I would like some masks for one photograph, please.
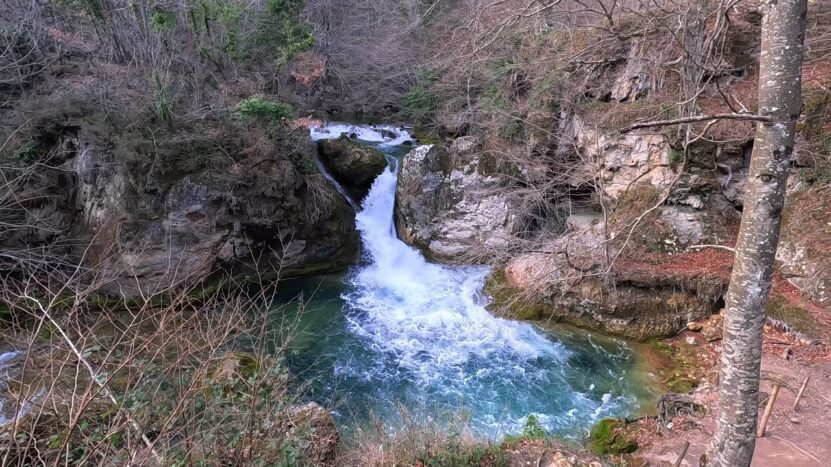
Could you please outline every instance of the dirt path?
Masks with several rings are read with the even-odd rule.
[[[818,467],[831,466],[831,364],[824,356],[802,359],[799,349],[795,354],[792,346],[801,347],[794,337],[786,336],[772,329],[767,329],[762,366],[762,384],[763,400],[771,393],[774,383],[781,386],[764,437],[758,439],[753,463],[754,467]],[[638,439],[641,446],[637,454],[638,460],[654,466],[673,466],[687,440],[691,444],[681,466],[697,466],[699,457],[704,453],[715,429],[715,408],[717,397],[714,384],[710,383],[697,388],[690,397],[707,408],[709,412],[703,417],[673,419],[672,427],[662,427],[654,420],[642,422]],[[720,343],[706,344],[696,333],[686,333],[679,338],[689,342],[696,340],[696,345],[720,353]],[[806,375],[811,377],[796,411],[792,409],[798,391]],[[760,415],[765,408],[761,405]]]

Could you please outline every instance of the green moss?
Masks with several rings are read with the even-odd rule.
[[[699,385],[699,383],[696,379],[687,377],[683,375],[677,370],[672,372],[666,380],[667,387],[670,392],[682,394],[689,393]]]
[[[636,250],[645,250],[660,253],[668,253],[677,251],[680,247],[675,240],[676,235],[674,229],[661,219],[661,210],[656,209],[645,216],[636,226],[626,246]],[[619,199],[616,207],[610,218],[610,225],[614,231],[623,230],[628,231],[636,220],[656,204],[663,195],[662,191],[646,183],[639,183],[630,187]],[[622,246],[627,238],[626,234],[618,237],[617,242]]]
[[[700,385],[702,377],[701,371],[697,365],[697,347],[681,342],[676,341],[674,345],[667,341],[661,340],[655,340],[650,343],[661,360],[654,363],[655,368],[660,376],[666,390],[675,393],[688,393]]]
[[[428,131],[422,127],[416,127],[413,131],[413,136],[419,144],[427,145],[430,144],[440,144],[441,140],[439,136],[432,132]]]
[[[766,309],[766,313],[768,317],[784,322],[794,331],[813,337],[817,336],[818,331],[822,328],[815,316],[803,308],[793,304],[784,297],[780,295],[773,295],[769,301]]]
[[[523,320],[537,320],[545,316],[546,307],[544,303],[534,300],[529,300],[519,297],[519,291],[508,285],[503,268],[497,268],[491,274],[486,281],[483,291],[492,298],[490,308],[501,314],[505,314],[513,318]]]
[[[633,453],[638,449],[638,442],[628,437],[623,431],[626,425],[624,421],[612,418],[605,418],[593,426],[589,438],[589,446],[592,451],[601,456]]]

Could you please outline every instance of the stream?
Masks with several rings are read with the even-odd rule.
[[[494,439],[508,434],[521,432],[529,416],[533,415],[549,434],[580,438],[591,424],[605,416],[629,416],[638,413],[644,401],[650,397],[649,370],[628,342],[566,328],[548,327],[495,317],[485,309],[489,299],[481,292],[490,268],[483,266],[455,266],[433,263],[397,238],[393,218],[397,173],[401,158],[412,148],[401,145],[412,138],[406,130],[391,126],[331,124],[321,128],[312,128],[312,139],[334,138],[345,132],[383,151],[390,163],[360,203],[355,220],[363,243],[363,260],[344,274],[301,278],[281,282],[280,300],[285,304],[302,297],[304,304],[297,336],[293,339],[287,362],[293,374],[304,384],[309,398],[331,408],[341,429],[347,431],[372,422],[381,423],[388,432],[394,432],[410,420],[456,423],[461,421],[474,435]]]

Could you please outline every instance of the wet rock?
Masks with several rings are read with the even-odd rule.
[[[589,438],[589,446],[594,452],[600,456],[624,454],[629,454],[636,451],[639,447],[637,441],[625,431],[626,424],[625,421],[612,418],[605,418],[592,427]]]
[[[395,132],[388,129],[382,128],[378,128],[377,130],[382,136],[383,137],[389,139],[393,139],[397,137],[397,135]]]
[[[322,140],[318,142],[318,150],[322,161],[338,182],[348,188],[355,190],[358,194],[357,198],[362,199],[366,194],[375,178],[383,171],[387,164],[384,154],[374,148],[342,137],[334,140]]]

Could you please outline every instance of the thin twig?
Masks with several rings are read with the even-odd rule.
[[[128,411],[123,408],[116,398],[114,394],[105,383],[106,380],[93,368],[91,363],[85,358],[72,340],[65,332],[60,324],[56,322],[47,308],[43,306],[39,300],[29,295],[24,294],[22,297],[31,301],[35,304],[44,316],[55,328],[74,354],[83,365],[96,385],[98,386],[109,401],[115,406],[117,410],[123,414],[133,428],[140,436],[143,443],[147,446],[159,465],[163,465],[163,460],[161,456],[155,449],[152,443],[146,435],[139,424]]]

